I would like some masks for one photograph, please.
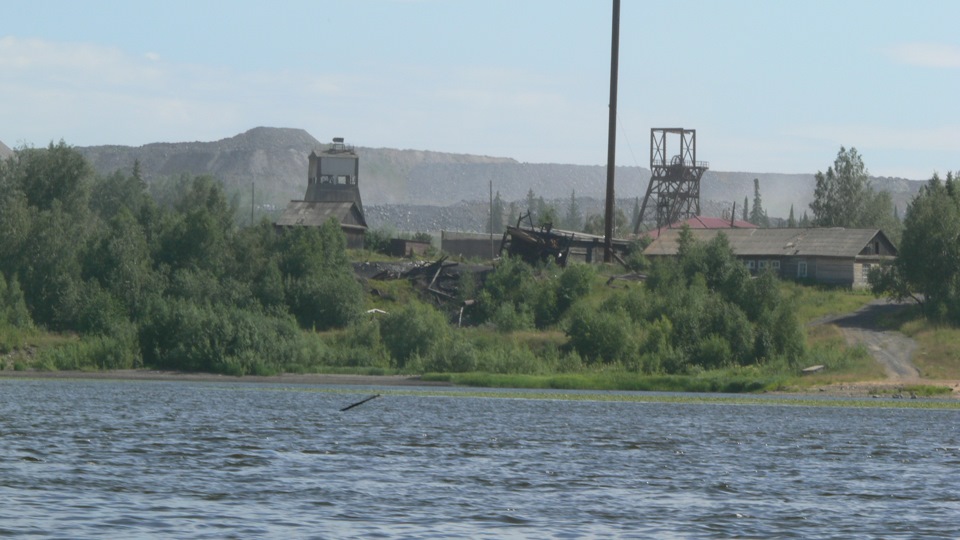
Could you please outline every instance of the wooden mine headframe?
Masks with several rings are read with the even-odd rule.
[[[696,160],[696,130],[679,128],[652,128],[650,143],[650,163],[651,177],[634,230],[635,234],[639,234],[644,219],[655,218],[655,228],[662,228],[678,221],[699,215],[700,211],[700,179],[710,164]],[[668,134],[674,139],[679,136],[679,152],[668,159]]]

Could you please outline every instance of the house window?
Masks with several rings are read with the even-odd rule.
[[[751,272],[755,270],[755,261],[753,260],[747,260],[746,263],[747,269],[751,271]]]
[[[862,269],[861,276],[864,280],[868,279],[869,274],[872,268],[872,264],[862,264],[861,269]]]
[[[780,270],[780,261],[778,260],[773,260],[771,261],[770,262],[771,268],[778,271]]]
[[[807,261],[799,261],[797,268],[797,278],[803,278],[807,277]]]
[[[764,260],[760,260],[762,261],[759,261],[759,270],[761,270],[761,271],[767,268],[768,266],[768,261]]]

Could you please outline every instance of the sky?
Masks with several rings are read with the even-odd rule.
[[[237,0],[100,1],[0,0],[0,140],[10,147],[41,146],[61,140],[76,146],[222,140],[258,126],[302,128],[324,143],[341,136],[354,145],[511,157],[521,162],[602,165],[607,161],[612,2],[600,0],[279,0],[253,2]],[[924,179],[960,168],[960,1],[764,0],[624,0],[621,5],[616,164],[648,167],[651,128],[678,127],[697,130],[697,157],[719,171],[811,173],[829,168],[841,147],[856,147],[872,175]]]

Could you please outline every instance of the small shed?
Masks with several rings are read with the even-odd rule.
[[[390,255],[397,257],[413,257],[425,255],[430,249],[432,245],[430,242],[398,238],[390,239],[389,248]]]
[[[441,250],[445,253],[467,259],[474,259],[488,261],[494,259],[498,256],[502,237],[499,233],[495,235],[488,233],[458,232],[441,230]]]

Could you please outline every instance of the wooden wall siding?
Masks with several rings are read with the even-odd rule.
[[[846,259],[823,259],[821,258],[816,260],[815,274],[812,275],[819,283],[842,285],[853,285],[854,281],[854,264],[852,260]],[[809,264],[808,266],[808,275],[809,273]]]
[[[491,241],[489,235],[469,235],[461,233],[448,233],[442,230],[441,235],[441,250],[445,253],[455,256],[460,256],[468,259],[491,260]],[[501,241],[501,235],[494,235],[492,252],[495,257],[499,252]]]
[[[422,256],[430,249],[431,245],[429,242],[424,242],[402,239],[391,239],[390,244],[390,254],[397,257],[405,257]]]
[[[356,231],[343,229],[345,234],[347,243],[347,247],[351,249],[364,249],[364,240],[365,234],[361,231]]]
[[[878,234],[862,249],[859,255],[864,256],[895,256],[897,252],[894,246],[887,240],[885,236]]]

